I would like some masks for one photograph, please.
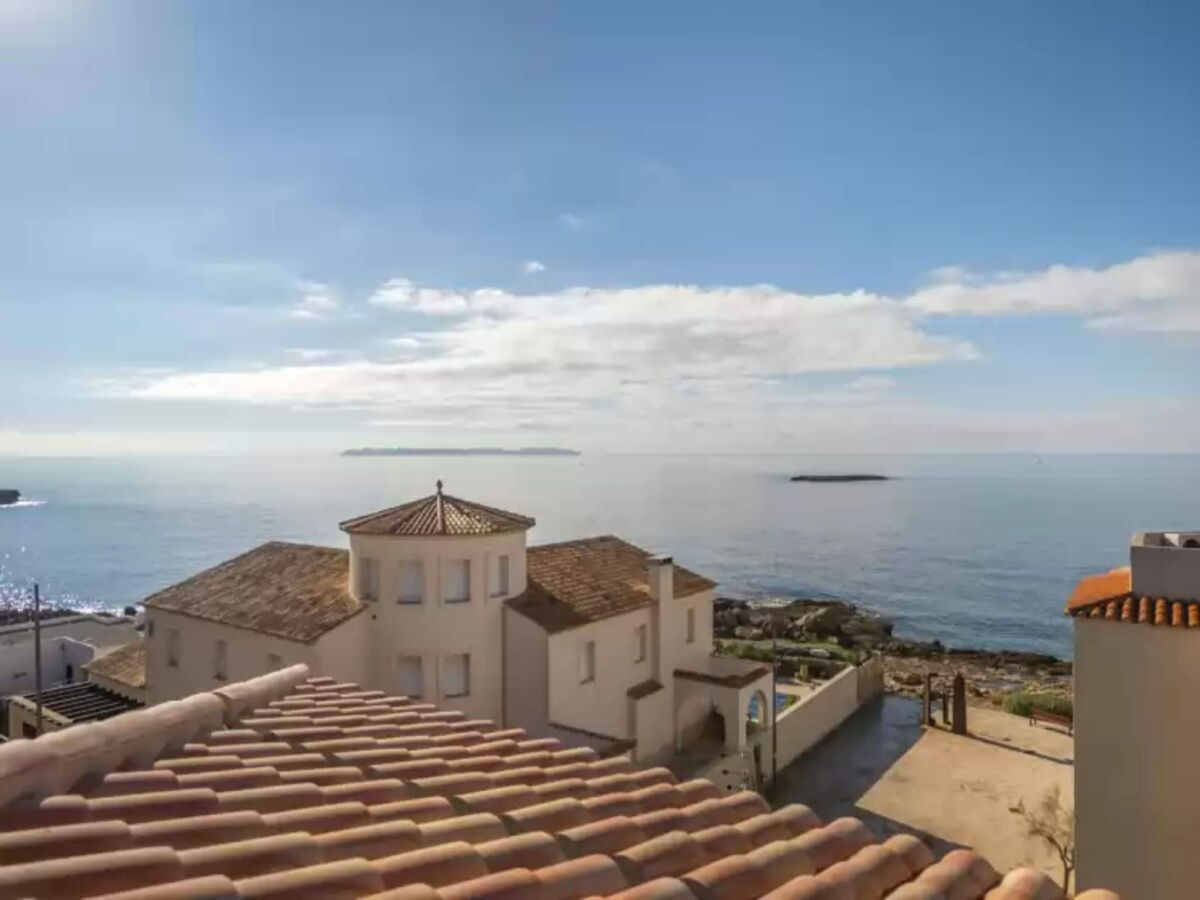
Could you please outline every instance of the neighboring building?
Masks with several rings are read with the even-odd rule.
[[[68,614],[41,619],[41,660],[43,688],[82,680],[82,668],[99,652],[134,640],[139,636],[135,618],[102,614]],[[0,695],[19,694],[34,690],[36,686],[34,627],[31,621],[0,626]]]
[[[1200,878],[1200,856],[1192,853],[1192,841],[1200,831],[1200,795],[1193,789],[1200,736],[1200,539],[1200,533],[1138,533],[1131,543],[1131,566],[1081,580],[1067,604],[1075,625],[1075,807],[1079,889],[1105,885],[1129,900],[1187,900],[1196,896]]]
[[[309,678],[305,667],[295,667],[244,683],[232,683],[161,709],[136,710],[104,726],[84,725],[38,739],[0,745],[0,854],[0,893],[2,897],[413,898],[583,898],[703,900],[707,898],[949,898],[967,900],[1063,900],[1051,878],[1028,868],[1001,874],[980,855],[960,847],[941,857],[914,835],[895,834],[880,842],[859,820],[845,817],[825,825],[808,807],[794,803],[772,811],[760,794],[726,790],[703,778],[679,782],[668,768],[637,768],[625,757],[601,758],[591,748],[568,748],[553,738],[533,739],[520,731],[328,678]],[[1115,894],[1083,893],[1077,900],[1118,900]],[[330,740],[366,749],[332,752]],[[293,753],[262,756],[283,741]],[[325,752],[304,752],[318,735]]]
[[[526,537],[534,519],[442,494],[440,483],[432,496],[340,523],[349,537],[350,551],[276,542],[266,544],[147,598],[145,659],[149,701],[170,699],[300,662],[333,676],[443,704],[472,716],[595,742],[629,743],[641,759],[667,754],[712,727],[730,750],[744,746],[750,697],[759,695],[758,709],[769,710],[771,673],[764,665],[712,656],[712,582],[611,536],[526,548]]]
[[[41,699],[42,711],[42,723],[40,732],[38,728],[36,694],[32,693],[8,698],[7,713],[7,734],[9,739],[34,738],[41,734],[60,730],[80,723],[101,721],[142,706],[142,704],[106,690],[96,683],[62,684],[43,690]]]
[[[139,704],[146,703],[146,688],[145,643],[141,639],[126,645],[108,650],[83,666],[88,681]]]

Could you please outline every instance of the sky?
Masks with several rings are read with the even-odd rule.
[[[1194,53],[1200,6],[1182,2],[624,2],[137,2],[0,0],[0,455],[331,450],[352,446],[558,445],[599,452],[1200,452],[1200,54]]]

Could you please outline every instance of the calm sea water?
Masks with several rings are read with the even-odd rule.
[[[1129,537],[1134,530],[1200,528],[1200,456],[748,456],[586,455],[572,458],[256,458],[0,459],[0,487],[13,486],[40,503],[0,509],[0,600],[21,593],[37,578],[50,603],[118,608],[268,539],[283,539],[345,546],[338,520],[430,493],[440,476],[449,492],[537,517],[533,543],[613,532],[715,578],[729,594],[840,597],[894,618],[901,633],[961,645],[1022,648],[1070,655],[1070,630],[1061,606],[1078,576],[1127,562]],[[896,479],[880,483],[826,485],[790,483],[792,472],[876,471]]]

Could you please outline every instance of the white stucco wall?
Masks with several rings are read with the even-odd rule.
[[[378,600],[368,602],[371,619],[368,682],[381,690],[399,691],[398,656],[421,656],[425,699],[469,715],[500,721],[503,707],[502,662],[503,601],[524,591],[526,582],[525,531],[475,537],[442,536],[418,538],[351,534],[351,590],[358,597],[360,561],[367,558],[380,561],[380,587]],[[448,656],[470,654],[470,690],[468,696],[452,697],[446,694],[443,674]],[[424,579],[424,595],[421,604],[399,603],[401,562],[408,560],[421,560]],[[444,598],[447,564],[463,560],[470,560],[470,601],[446,602]],[[493,558],[502,555],[509,556],[509,584],[507,593],[497,595],[489,579]]]
[[[86,680],[82,665],[91,661],[97,649],[89,643],[62,636],[43,638],[41,664],[43,689],[70,681],[79,682]],[[0,694],[22,694],[36,690],[35,648],[33,642],[24,642],[14,646],[0,647]]]
[[[651,626],[651,610],[645,607],[552,635],[548,642],[549,718],[554,723],[616,738],[631,738],[627,692],[629,688],[653,676],[650,646],[644,660],[637,661],[636,628],[642,625]],[[595,678],[585,683],[580,681],[580,658],[587,641],[595,641]]]
[[[277,654],[282,668],[299,662],[308,664],[313,672],[344,680],[364,681],[368,656],[363,652],[369,623],[365,612],[345,622],[310,645],[167,611],[148,610],[146,636],[147,697],[150,704],[183,697],[196,692],[212,690],[225,683],[249,679],[270,671],[269,654]],[[215,678],[216,643],[219,639],[227,642],[227,679]],[[180,632],[180,652],[177,666],[168,665],[168,634],[172,628]]]
[[[543,735],[549,720],[549,636],[542,628],[521,614],[506,608],[503,613],[504,631],[503,643],[504,657],[505,697],[502,721],[505,727],[523,727],[531,734]]]
[[[1195,773],[1200,728],[1200,638],[1190,630],[1077,618],[1075,622],[1075,803],[1079,890],[1104,887],[1119,893],[1124,900],[1183,900],[1194,897],[1200,880],[1200,856],[1193,851],[1195,835],[1200,834],[1200,800]]]
[[[1165,546],[1148,546],[1140,545],[1135,542],[1131,547],[1132,589],[1135,594],[1173,599],[1194,599],[1200,590],[1200,549]]]
[[[713,706],[703,692],[679,691],[673,672],[678,668],[704,671],[712,654],[712,590],[678,598],[669,595],[661,602],[549,636],[549,717],[551,722],[612,737],[639,740],[638,759],[661,756],[664,748],[676,747],[699,734]],[[631,707],[627,693],[630,688],[652,677],[663,685],[663,690]],[[580,681],[580,659],[587,641],[595,641],[595,678],[590,683]],[[646,625],[649,645],[645,659],[637,660],[636,628]],[[695,610],[694,641],[687,642],[687,610]]]

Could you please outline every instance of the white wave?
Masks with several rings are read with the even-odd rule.
[[[35,499],[22,499],[13,503],[7,504],[0,504],[0,509],[6,509],[28,507],[37,507],[45,505],[47,501]]]

